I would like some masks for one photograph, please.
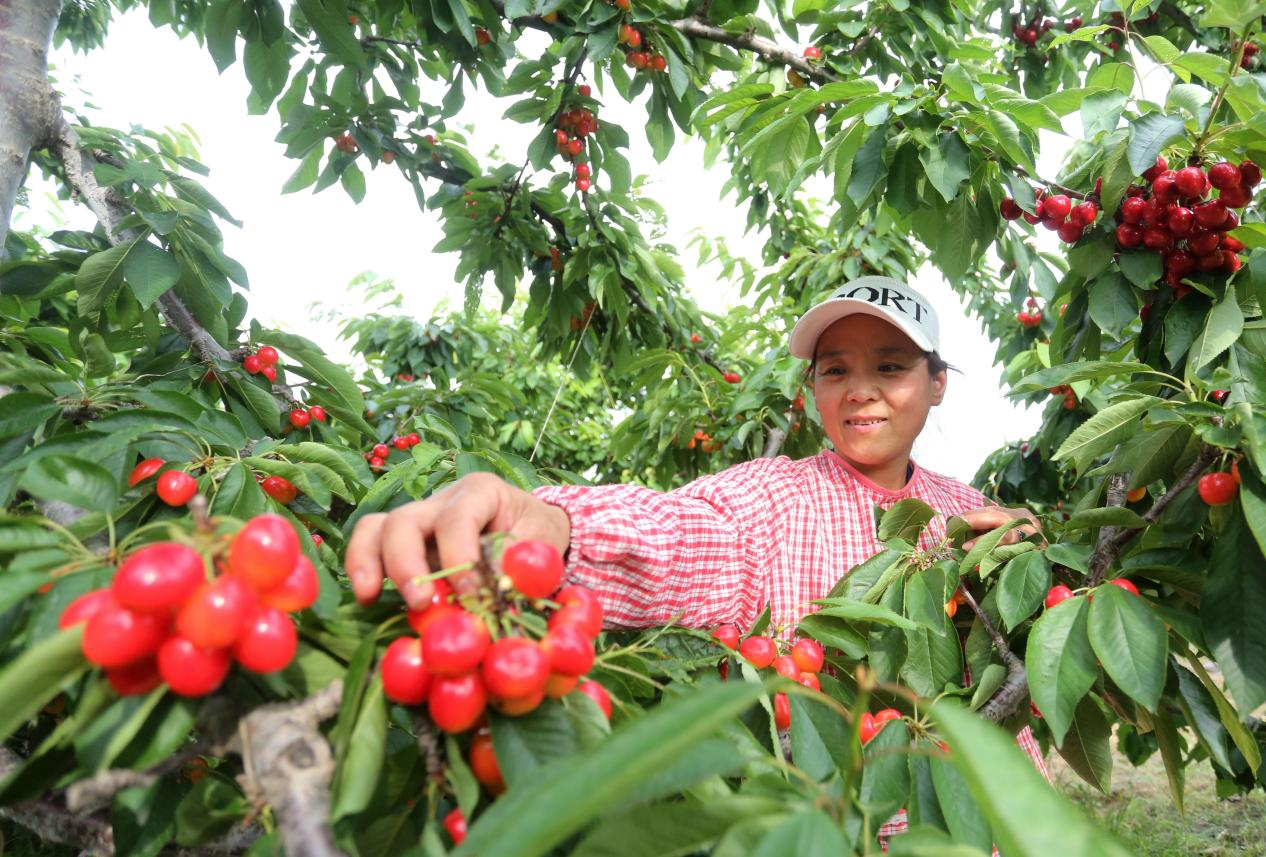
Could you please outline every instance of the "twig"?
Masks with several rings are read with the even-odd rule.
[[[1103,559],[1108,545],[1118,536],[1123,528],[1116,526],[1104,526],[1100,530],[1096,546],[1092,556],[1100,561],[1100,565],[1095,565],[1093,559],[1086,582],[1088,586],[1095,586],[1101,582],[1110,561]],[[1108,482],[1106,508],[1124,507],[1126,499],[1129,473],[1118,473],[1111,476]]]
[[[769,430],[764,448],[761,455],[762,458],[773,458],[778,455],[789,431],[775,426]],[[790,408],[782,414],[790,426],[796,418],[796,412]]]
[[[754,52],[768,62],[784,65],[794,69],[802,75],[820,83],[838,81],[838,77],[827,69],[810,63],[803,57],[751,32],[734,33],[692,17],[668,22],[670,26],[689,37],[724,44],[737,49]]]
[[[1142,516],[1148,524],[1155,522],[1176,496],[1196,481],[1200,474],[1221,454],[1217,448],[1205,445],[1192,464]],[[1102,582],[1107,570],[1120,554],[1124,548],[1143,528],[1122,528],[1111,539],[1105,542],[1101,539],[1090,559],[1088,575],[1086,579],[1086,586],[1095,586]]]

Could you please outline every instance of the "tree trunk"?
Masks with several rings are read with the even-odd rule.
[[[47,56],[62,4],[60,0],[0,0],[0,256],[1,260],[18,190],[25,178],[30,152],[42,146],[48,138],[54,125],[56,107],[47,83]]]

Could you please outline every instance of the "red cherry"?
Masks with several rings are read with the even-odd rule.
[[[578,139],[573,139],[568,142],[566,147],[567,153],[571,156],[578,156],[584,151],[584,144],[582,140]]]
[[[1170,251],[1165,256],[1164,263],[1165,269],[1180,278],[1191,272],[1195,266],[1195,260],[1189,252],[1179,249]]]
[[[1235,253],[1241,252],[1245,249],[1245,245],[1235,237],[1223,234],[1221,238],[1221,249]]]
[[[587,178],[579,178],[575,180],[575,186],[579,192],[588,192],[591,187],[591,181]]]
[[[1116,237],[1118,244],[1126,248],[1133,248],[1138,246],[1142,242],[1143,232],[1138,226],[1126,223],[1119,225],[1116,229]]]
[[[1218,249],[1221,242],[1221,236],[1217,233],[1197,228],[1188,237],[1187,243],[1190,251],[1198,257],[1212,253]]]
[[[175,542],[161,542],[146,546],[128,556],[120,566],[113,579],[112,590],[116,601],[123,607],[142,612],[165,613],[178,607],[206,581],[206,569],[201,555],[191,547]]]
[[[1117,578],[1108,581],[1109,584],[1117,587],[1133,595],[1138,596],[1139,592],[1137,588],[1132,582],[1125,578]]]
[[[535,641],[522,637],[504,637],[491,645],[483,659],[480,675],[488,692],[501,699],[515,699],[543,693],[551,671],[551,657]]]
[[[819,673],[824,664],[824,651],[822,647],[816,640],[801,638],[794,643],[791,649],[791,655],[800,670],[807,673]]]
[[[296,428],[305,428],[310,424],[311,418],[306,410],[297,408],[291,410],[288,415],[289,422]]]
[[[475,31],[477,44],[481,46],[489,44],[491,41],[490,33],[485,29],[479,26]]]
[[[569,134],[563,130],[557,130],[555,133],[556,145],[559,147],[565,147],[567,144],[570,138]]]
[[[1147,199],[1146,200],[1141,197],[1132,197],[1126,199],[1122,204],[1121,212],[1125,223],[1137,225],[1143,222]]]
[[[789,730],[791,723],[791,713],[789,701],[785,693],[777,693],[774,698],[774,719],[777,730],[784,731]]]
[[[417,445],[421,442],[421,438],[419,434],[415,432],[411,432],[406,436],[408,440],[411,447]]]
[[[1049,217],[1044,217],[1042,221],[1042,226],[1050,231],[1058,232],[1065,223],[1065,219]]]
[[[885,708],[875,714],[874,719],[877,729],[881,729],[884,724],[891,721],[902,719],[902,715],[898,710],[891,708]]]
[[[1195,217],[1193,211],[1189,208],[1179,206],[1168,211],[1165,223],[1172,235],[1177,238],[1183,238],[1190,235],[1195,223]]]
[[[606,689],[596,681],[586,680],[579,684],[577,691],[585,694],[591,698],[599,707],[608,721],[612,715],[612,704],[610,696]]]
[[[727,624],[716,627],[713,632],[712,635],[719,643],[729,649],[733,650],[737,649],[740,636],[737,627],[731,624]]]
[[[204,585],[187,600],[176,616],[175,626],[177,633],[186,638],[196,646],[203,648],[224,648],[232,645],[237,639],[255,603],[254,595],[246,583],[234,575],[224,575]]]
[[[243,368],[250,374],[256,374],[260,372],[265,365],[257,355],[247,355],[242,362]]]
[[[1147,226],[1143,232],[1143,244],[1150,249],[1157,250],[1163,250],[1169,248],[1173,243],[1173,237],[1169,231],[1163,227],[1159,226]]]
[[[298,489],[288,480],[281,476],[274,475],[265,478],[261,485],[265,493],[281,504],[287,505],[297,499]]]
[[[813,60],[820,59],[822,55],[821,49],[815,45],[810,45],[804,48],[803,55],[805,58]]]
[[[320,422],[326,422],[327,416],[325,409],[321,406],[316,405],[309,407],[307,412],[311,419]]]
[[[1071,244],[1079,240],[1082,236],[1084,227],[1080,224],[1070,219],[1059,227],[1057,231],[1058,237],[1066,243]]]
[[[164,459],[158,458],[149,458],[143,460],[136,465],[131,472],[128,479],[128,483],[129,487],[133,487],[153,475],[166,463]]]
[[[263,365],[275,365],[279,359],[279,354],[275,347],[264,345],[257,352],[257,356]]]
[[[171,636],[166,639],[158,650],[157,659],[158,670],[162,678],[176,695],[188,697],[204,696],[216,690],[227,676],[231,663],[228,651],[224,649],[211,649],[199,647],[189,640],[180,636]]]
[[[197,482],[192,476],[181,471],[174,470],[165,472],[158,477],[156,484],[156,492],[159,498],[169,506],[178,507],[187,504],[197,492]]]
[[[275,382],[277,377],[277,371],[274,366],[266,365],[260,369],[260,373],[270,382]]]
[[[865,745],[877,734],[879,728],[870,712],[865,712],[860,716],[859,731],[859,736],[862,744]]]
[[[1146,181],[1152,181],[1159,175],[1167,170],[1168,166],[1166,159],[1162,156],[1157,156],[1156,160],[1153,166],[1144,171],[1141,175]]]
[[[376,456],[371,456],[367,459],[371,469],[378,470],[382,469],[385,462],[383,458]]]
[[[398,450],[407,451],[410,447],[408,440],[404,437],[397,437],[392,440],[392,446]]]
[[[1201,198],[1208,192],[1209,182],[1204,172],[1199,166],[1189,166],[1177,171],[1175,178],[1175,184],[1180,195],[1189,198]]]
[[[1056,194],[1045,198],[1043,206],[1043,218],[1062,220],[1068,216],[1071,211],[1072,206],[1070,198],[1066,195],[1062,194]]]
[[[592,95],[592,90],[590,86],[586,84],[579,84],[577,87],[577,92],[580,96],[589,97]]]
[[[1041,217],[1035,214],[1031,214],[1027,212],[1023,212],[1022,216],[1025,221],[1031,225],[1035,225],[1041,221]]]
[[[472,739],[468,757],[470,767],[477,781],[495,796],[505,791],[505,783],[495,753],[492,736],[485,726],[479,730]]]
[[[592,641],[602,632],[603,609],[597,597],[590,589],[577,585],[570,585],[560,590],[553,598],[562,606],[550,618],[548,625],[551,630],[561,624],[573,624]]]
[[[1220,190],[1226,190],[1240,185],[1243,180],[1240,168],[1230,162],[1224,161],[1211,166],[1208,173],[1208,178],[1211,185]]]
[[[170,622],[169,616],[130,610],[120,605],[112,598],[99,604],[88,620],[83,632],[81,648],[86,659],[99,666],[110,668],[130,664],[153,655],[166,637]]]
[[[1074,597],[1074,593],[1066,586],[1062,584],[1058,584],[1050,589],[1045,598],[1045,607],[1049,609],[1064,601]]]
[[[105,606],[116,604],[111,587],[104,587],[83,594],[71,601],[63,610],[59,618],[58,625],[59,629],[64,630],[82,622],[86,622],[101,609]]]
[[[1222,251],[1222,269],[1228,273],[1233,273],[1239,270],[1242,264],[1240,257],[1230,250]]]
[[[315,602],[319,594],[320,585],[315,566],[304,556],[300,554],[290,573],[277,585],[261,590],[258,595],[258,603],[291,613],[308,608]],[[314,533],[314,540],[320,537]]]
[[[1233,211],[1228,210],[1223,222],[1213,229],[1218,232],[1226,232],[1234,229],[1239,226],[1239,216]]]
[[[797,680],[801,684],[815,691],[821,691],[819,676],[815,673],[802,672]]]
[[[136,696],[148,694],[163,682],[156,660],[152,658],[146,658],[135,663],[105,670],[105,675],[112,688],[121,696]]]
[[[585,163],[575,165],[575,174],[578,179],[586,179],[590,177],[591,173],[591,168]]]
[[[379,667],[385,696],[394,702],[406,705],[419,705],[427,699],[431,678],[426,669],[421,647],[421,639],[414,637],[402,637],[393,641],[385,651]]]
[[[758,668],[765,668],[771,665],[777,654],[776,644],[769,637],[756,635],[758,636],[750,636],[741,643],[739,649],[740,654],[754,666]]]
[[[548,657],[550,673],[568,677],[578,677],[587,672],[593,665],[595,656],[592,640],[574,625],[560,625],[549,630],[541,642],[541,647]]]
[[[795,681],[799,677],[800,671],[794,659],[789,655],[783,655],[775,658],[772,664],[775,672]]]
[[[1259,184],[1262,178],[1262,173],[1261,169],[1256,163],[1247,160],[1242,162],[1239,166],[1240,173],[1242,178],[1242,183],[1250,188],[1254,187]]]
[[[442,822],[443,826],[455,845],[459,845],[464,841],[467,831],[467,823],[460,808],[455,808],[445,816]]]
[[[1222,190],[1218,198],[1223,204],[1229,208],[1242,208],[1250,203],[1252,196],[1252,192],[1250,188],[1241,184]]]
[[[381,459],[385,459],[389,457],[390,453],[390,447],[383,443],[377,443],[372,449],[372,455]]]
[[[1179,194],[1176,179],[1177,173],[1172,170],[1167,170],[1156,177],[1152,184],[1152,190],[1153,198],[1163,203],[1172,202]]]
[[[1070,220],[1078,223],[1083,227],[1091,225],[1098,216],[1098,207],[1094,202],[1086,201],[1075,206],[1069,214]]]
[[[228,561],[230,571],[257,589],[267,589],[280,585],[295,571],[297,563],[302,556],[297,533],[291,523],[285,518],[276,514],[257,515],[247,522],[234,537],[229,546]]]
[[[1000,204],[1000,213],[1006,220],[1011,221],[1019,219],[1024,213],[1016,201],[1009,197],[1005,197]]]
[[[267,606],[258,606],[250,613],[234,646],[233,655],[237,662],[247,669],[260,674],[277,672],[287,666],[293,658],[297,648],[297,634],[294,624],[287,614],[278,608]]]
[[[432,674],[446,676],[456,676],[475,669],[480,664],[491,643],[490,634],[483,620],[472,614],[460,609],[442,614],[428,624],[422,636],[424,657]]]
[[[445,732],[454,733],[463,732],[475,725],[484,713],[487,703],[487,694],[477,670],[458,676],[435,676],[427,696],[428,712],[432,721]]]
[[[1220,199],[1216,199],[1195,205],[1193,210],[1198,224],[1207,229],[1213,229],[1219,226],[1226,220],[1227,210],[1225,205]]]
[[[545,598],[559,588],[564,571],[564,564],[561,554],[554,546],[542,541],[526,540],[517,542],[506,548],[501,558],[502,570],[518,591],[530,598]]]

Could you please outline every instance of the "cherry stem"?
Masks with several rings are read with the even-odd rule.
[[[425,575],[415,576],[411,581],[415,583],[429,582],[445,578],[462,571],[469,570],[475,566],[475,562],[472,561],[460,564]]]

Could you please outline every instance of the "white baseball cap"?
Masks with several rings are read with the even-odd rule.
[[[863,313],[889,321],[908,335],[920,349],[926,352],[937,351],[939,347],[939,323],[932,305],[918,292],[894,278],[879,276],[865,276],[846,283],[827,298],[811,308],[798,321],[790,334],[789,351],[795,357],[812,361],[818,337],[835,321],[856,313]]]

